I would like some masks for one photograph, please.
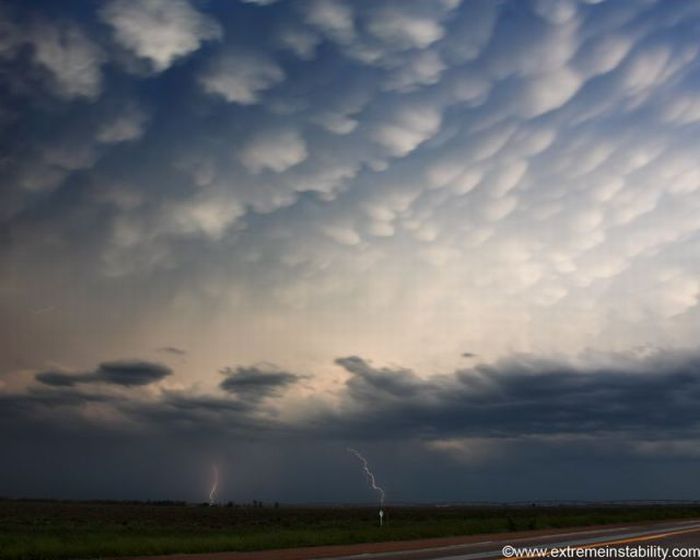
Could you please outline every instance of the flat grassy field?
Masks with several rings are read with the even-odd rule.
[[[554,528],[610,523],[700,517],[700,505],[609,506],[437,507],[426,506],[386,507],[386,525],[381,529],[376,526],[377,508],[337,507],[301,507],[203,506],[176,504],[12,501],[0,501],[0,559],[99,558],[97,557],[234,550],[247,550],[411,539],[533,529]]]

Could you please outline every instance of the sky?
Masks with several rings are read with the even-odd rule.
[[[212,464],[220,471],[219,500],[370,502],[376,498],[348,446],[364,452],[390,502],[700,499],[700,371],[699,332],[700,254],[700,4],[693,0],[106,0],[0,1],[0,420],[0,495],[26,497],[207,500]]]

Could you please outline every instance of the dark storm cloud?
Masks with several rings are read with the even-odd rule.
[[[274,429],[279,433],[288,429],[298,430],[297,426],[286,426],[273,418],[272,409],[261,407],[265,398],[278,397],[289,386],[304,378],[304,376],[258,367],[225,368],[222,372],[228,376],[221,385],[226,393],[216,395],[164,390],[155,398],[144,395],[127,399],[108,391],[109,387],[119,386],[124,387],[143,386],[157,382],[172,374],[172,370],[161,364],[142,361],[112,361],[101,363],[95,371],[82,373],[47,371],[36,374],[35,379],[49,388],[31,388],[25,394],[1,395],[5,416],[20,416],[24,419],[39,418],[57,427],[62,424],[80,425],[83,429],[92,433],[101,429],[88,418],[78,418],[75,413],[91,402],[105,404],[120,420],[110,424],[110,430],[128,429],[134,425],[159,433],[182,433],[199,434],[225,433],[255,438]],[[83,384],[101,385],[106,392],[94,394],[82,391],[78,386]]]
[[[0,409],[4,415],[11,416],[13,412],[32,411],[38,406],[53,407],[67,407],[78,406],[87,403],[115,403],[121,399],[113,395],[95,394],[78,391],[74,389],[63,387],[51,390],[39,389],[33,389],[23,394],[0,394]]]
[[[127,387],[148,385],[159,381],[172,374],[172,370],[168,367],[161,364],[143,361],[113,361],[101,363],[95,371],[84,373],[71,373],[52,371],[43,372],[36,374],[36,380],[44,384],[55,387],[71,387],[83,383],[103,383]]]
[[[281,428],[275,421],[257,414],[258,410],[256,404],[219,396],[193,395],[182,392],[166,392],[157,400],[144,400],[133,402],[124,402],[118,410],[144,428],[151,429],[159,433],[186,433],[208,435],[225,433],[247,438],[255,438],[259,437],[274,427]]]
[[[346,407],[327,424],[341,430],[367,436],[380,433],[385,437],[394,437],[402,433],[428,438],[445,437],[515,437],[527,435],[557,435],[619,433],[631,436],[660,438],[695,433],[700,425],[700,359],[697,355],[675,356],[662,353],[639,362],[595,368],[543,361],[530,356],[517,356],[490,366],[482,365],[423,381],[411,371],[376,367],[357,357],[336,360],[352,375],[346,384]]]
[[[232,368],[228,367],[220,370],[226,377],[219,386],[226,392],[237,395],[241,400],[256,403],[266,398],[278,396],[287,388],[301,380],[303,376],[279,370],[268,370],[257,367],[242,367]]]
[[[359,401],[366,400],[370,401],[388,399],[401,399],[414,397],[417,393],[425,388],[413,372],[405,369],[375,368],[362,358],[355,356],[337,358],[334,362],[354,375],[347,383],[347,388],[350,396]]]
[[[36,374],[36,380],[46,385],[57,387],[71,387],[80,382],[87,382],[89,374],[72,374],[54,371],[49,371]]]
[[[263,405],[265,398],[299,381],[300,375],[254,368],[225,369],[227,380],[236,379],[235,390],[200,395],[189,391],[162,391],[155,396],[136,393],[128,398],[116,395],[83,393],[80,389],[54,383],[51,387],[34,388],[20,395],[0,394],[0,414],[6,427],[0,435],[8,441],[68,441],[71,436],[98,442],[121,438],[125,446],[168,441],[163,452],[178,454],[181,445],[192,446],[197,442],[212,449],[204,454],[208,457],[231,445],[252,444],[275,450],[281,445],[307,446],[320,461],[321,470],[335,464],[334,449],[350,444],[367,450],[390,463],[397,460],[386,455],[410,453],[416,480],[423,480],[424,472],[433,472],[437,452],[448,475],[443,491],[453,499],[452,488],[468,470],[492,481],[491,491],[510,500],[511,494],[498,494],[501,483],[533,465],[538,487],[545,494],[569,488],[567,465],[573,461],[582,472],[590,467],[603,473],[603,465],[629,465],[643,457],[645,462],[679,461],[696,453],[695,443],[700,431],[700,355],[661,352],[645,357],[587,357],[587,363],[606,363],[598,367],[563,361],[542,360],[530,355],[516,355],[491,365],[479,365],[425,378],[405,368],[377,366],[358,355],[336,359],[350,376],[338,394],[338,403],[330,406],[315,398],[300,403],[304,413],[291,420],[280,415],[282,398]],[[496,458],[500,471],[479,471],[480,460],[493,467]],[[600,496],[615,495],[615,484],[610,483]],[[425,486],[426,498],[441,485]],[[558,488],[550,483],[563,468]],[[461,463],[464,457],[477,457],[477,463]],[[543,455],[550,459],[545,467],[540,464]],[[96,417],[88,413],[94,409],[101,411]],[[103,414],[112,421],[102,423]]]
[[[117,409],[122,401],[121,397],[113,395],[85,392],[69,387],[56,387],[54,388],[33,388],[23,394],[0,393],[0,418],[5,426],[2,435],[9,437],[26,437],[32,440],[40,436],[49,436],[76,430],[82,433],[103,433],[104,427],[86,422],[79,415],[86,405],[94,405],[111,409]]]
[[[595,367],[543,360],[529,355],[518,355],[491,365],[482,365],[424,379],[409,369],[378,367],[358,356],[339,358],[335,361],[349,373],[337,407],[326,407],[316,399],[309,402],[303,420],[286,421],[278,417],[274,409],[261,406],[264,400],[275,396],[280,403],[283,391],[303,379],[302,375],[256,367],[225,368],[221,370],[227,377],[219,384],[225,395],[196,395],[180,392],[165,392],[155,399],[112,403],[119,412],[146,426],[178,431],[179,427],[200,430],[248,427],[247,435],[254,438],[258,429],[274,427],[302,438],[402,439],[427,441],[454,438],[576,437],[595,434],[635,440],[694,437],[700,428],[700,355],[660,353],[644,358],[608,361],[611,365]],[[126,386],[151,384],[171,373],[165,366],[143,362],[107,362],[90,374],[69,374],[48,371],[37,375],[38,380],[55,388],[56,394],[31,392],[19,397],[13,407],[47,403],[51,399],[61,399],[66,406],[81,405],[81,393],[71,390],[72,384],[98,381]]]
[[[161,364],[142,361],[118,361],[102,363],[96,373],[103,382],[126,386],[139,386],[146,385],[157,382],[172,374],[172,370],[168,367]]]

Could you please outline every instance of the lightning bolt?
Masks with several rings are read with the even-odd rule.
[[[219,471],[217,465],[213,465],[212,468],[213,477],[212,486],[209,495],[209,504],[210,506],[214,504],[215,497],[219,482]]]
[[[370,469],[367,461],[361,453],[356,450],[352,448],[347,448],[347,451],[351,453],[357,457],[362,464],[363,469],[369,483],[372,489],[376,491],[379,495],[380,499],[380,508],[382,508],[384,504],[385,494],[383,489],[377,485],[374,475]]]

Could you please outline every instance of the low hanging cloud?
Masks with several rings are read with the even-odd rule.
[[[307,377],[271,366],[229,367],[219,370],[225,377],[219,386],[225,395],[166,391],[157,396],[126,400],[75,391],[77,384],[102,383],[129,387],[154,383],[172,374],[168,367],[147,362],[106,362],[90,373],[42,372],[35,377],[41,384],[51,386],[51,391],[32,389],[24,394],[3,394],[3,401],[12,405],[5,413],[24,417],[33,408],[58,403],[63,407],[76,407],[86,402],[100,402],[147,428],[177,432],[182,427],[190,431],[228,430],[230,426],[249,425],[248,437],[261,437],[272,427],[305,440],[335,441],[339,439],[436,442],[470,439],[516,441],[523,438],[567,442],[583,437],[604,437],[607,441],[644,442],[669,440],[682,442],[700,435],[700,355],[696,352],[656,351],[642,356],[596,356],[591,360],[598,366],[565,359],[545,359],[530,355],[516,355],[489,365],[483,364],[425,378],[406,368],[374,366],[369,360],[354,355],[337,359],[335,363],[349,374],[333,405],[316,396],[304,406],[304,413],[291,418],[282,413],[286,391]],[[60,410],[54,419],[57,425],[73,416],[61,416]],[[260,406],[267,400],[274,399],[275,409]]]
[[[397,437],[406,434],[430,440],[454,437],[509,438],[541,436],[575,437],[579,435],[604,434],[636,440],[692,437],[700,431],[700,356],[696,353],[657,352],[641,359],[609,357],[599,366],[543,359],[530,355],[517,355],[490,365],[480,365],[425,379],[406,369],[375,367],[368,361],[356,356],[335,360],[352,376],[346,381],[345,407],[322,422],[358,437],[377,434],[377,426],[381,426],[382,437]]]
[[[171,354],[178,356],[183,356],[187,354],[187,352],[185,349],[173,346],[166,346],[158,349],[159,353],[160,352]]]
[[[267,398],[280,396],[284,391],[301,380],[302,376],[273,368],[251,367],[240,367],[234,368],[226,367],[219,372],[227,377],[220,384],[221,388],[228,393],[235,395],[242,401],[252,403],[257,403]]]
[[[93,383],[101,383],[126,387],[143,386],[158,382],[172,374],[172,370],[167,366],[157,363],[142,361],[113,361],[101,363],[95,371],[84,373],[73,373],[57,371],[39,372],[35,377],[41,384],[57,387],[72,387],[78,384]]]

